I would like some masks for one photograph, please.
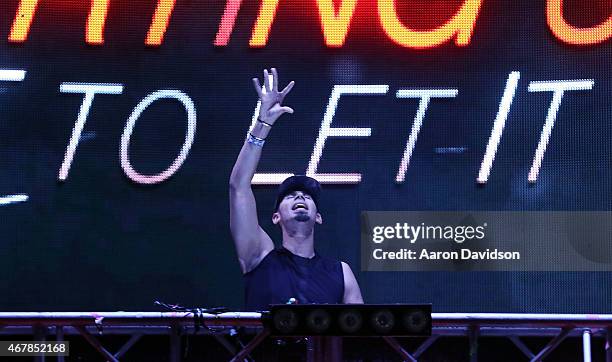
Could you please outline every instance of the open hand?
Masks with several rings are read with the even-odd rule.
[[[278,74],[276,68],[271,68],[272,80],[271,82],[267,69],[264,70],[264,82],[265,90],[264,92],[258,78],[253,78],[254,86],[259,96],[261,103],[259,115],[260,120],[271,125],[284,113],[293,113],[293,109],[286,106],[282,106],[283,99],[291,90],[296,82],[292,81],[281,91],[278,91]]]

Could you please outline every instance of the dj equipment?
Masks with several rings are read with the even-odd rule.
[[[316,336],[320,335],[329,336],[427,336],[431,335],[432,322],[431,317],[431,305],[391,304],[281,304],[270,306],[270,311],[262,314],[263,325],[270,330],[271,335],[278,336]]]

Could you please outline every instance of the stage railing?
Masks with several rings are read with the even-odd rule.
[[[63,341],[65,335],[80,335],[108,361],[118,361],[136,343],[145,335],[169,335],[170,351],[169,362],[180,361],[181,335],[192,333],[198,328],[205,326],[201,333],[210,333],[235,356],[231,361],[241,361],[269,335],[262,326],[260,313],[246,312],[230,312],[219,314],[201,314],[169,312],[0,312],[0,335],[28,335],[39,341],[54,340]],[[541,361],[553,351],[567,337],[581,337],[583,342],[583,358],[585,362],[591,362],[591,338],[605,338],[606,362],[612,362],[612,314],[518,314],[496,313],[432,313],[433,333],[413,352],[406,351],[396,339],[389,337],[382,337],[405,361],[415,361],[440,338],[446,336],[467,336],[470,344],[470,361],[478,361],[478,337],[492,336],[509,338],[530,361]],[[239,326],[251,328],[259,333],[240,352],[223,336]],[[95,334],[131,336],[118,351],[113,353],[103,346]],[[552,336],[549,343],[540,351],[531,351],[520,338]],[[43,356],[35,358],[37,362],[45,361]],[[60,355],[58,362],[65,361]]]

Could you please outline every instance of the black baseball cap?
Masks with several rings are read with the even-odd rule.
[[[311,196],[319,211],[319,201],[321,190],[321,185],[317,180],[311,177],[303,175],[295,175],[287,178],[280,184],[274,210],[276,212],[281,202],[285,196],[295,191],[302,191]]]

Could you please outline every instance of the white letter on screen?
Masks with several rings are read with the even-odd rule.
[[[84,83],[77,83],[65,82],[60,85],[60,92],[65,93],[84,93],[85,95],[82,103],[79,112],[68,146],[66,150],[63,162],[60,169],[58,178],[62,181],[66,180],[73,160],[74,154],[78,145],[81,133],[84,127],[91,107],[96,94],[122,94],[124,85],[118,84]]]
[[[509,74],[504,92],[502,97],[489,140],[477,179],[477,182],[483,184],[487,182],[498,147],[505,125],[517,88],[521,72],[515,71]]]
[[[20,82],[25,79],[26,71],[21,70],[0,69],[0,81],[15,82]],[[12,195],[0,196],[0,206],[15,203],[28,201],[28,195],[22,194],[17,195]]]
[[[380,95],[388,93],[389,85],[335,85],[332,91],[318,136],[310,160],[306,173],[307,175],[317,179],[320,183],[331,183],[350,184],[359,183],[361,180],[361,173],[317,173],[317,168],[320,161],[325,143],[328,137],[369,137],[371,133],[371,128],[332,128],[331,126],[341,95]]]
[[[24,70],[16,70],[4,69],[0,69],[0,81],[9,81],[20,82],[24,80],[25,79],[26,71]]]
[[[153,184],[162,182],[171,176],[181,167],[187,156],[194,141],[197,121],[196,116],[196,109],[194,104],[190,97],[184,93],[178,90],[160,90],[150,94],[146,97],[135,107],[128,120],[121,138],[120,154],[121,166],[126,174],[132,181],[142,184]],[[132,134],[137,120],[148,106],[156,101],[164,98],[172,98],[181,102],[187,112],[187,132],[186,137],[179,154],[167,170],[155,175],[143,175],[134,170],[130,162],[128,153],[130,140]]]
[[[396,182],[400,183],[404,182],[405,176],[411,156],[415,147],[418,135],[427,109],[431,98],[452,98],[456,97],[458,93],[458,89],[399,89],[396,94],[396,98],[420,98],[419,105],[414,121],[398,171],[396,177]]]
[[[548,81],[531,81],[528,88],[528,92],[553,92],[553,97],[548,112],[531,168],[528,177],[528,181],[532,183],[536,182],[541,165],[550,137],[559,108],[565,91],[570,91],[591,90],[594,84],[594,80],[590,79],[584,80],[570,80]]]
[[[16,203],[22,202],[26,202],[29,198],[29,196],[25,194],[17,194],[15,195],[10,195],[0,196],[0,206],[3,206]]]

